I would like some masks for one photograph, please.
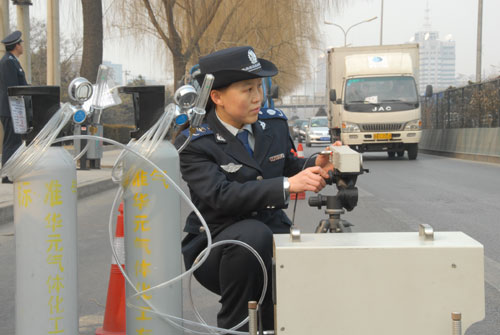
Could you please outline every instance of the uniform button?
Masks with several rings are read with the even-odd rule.
[[[250,214],[253,216],[257,216],[258,214],[258,212],[256,211],[254,211]]]
[[[260,180],[258,181],[263,180],[263,176],[257,176],[256,180]]]
[[[199,232],[201,233],[205,232],[205,228],[202,226],[200,227],[199,228]]]

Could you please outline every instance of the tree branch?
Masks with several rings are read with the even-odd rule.
[[[168,45],[170,44],[170,40],[166,34],[165,34],[158,21],[157,21],[150,2],[149,0],[143,0],[144,5],[147,9],[149,18],[150,18],[151,22],[156,29],[162,40]]]

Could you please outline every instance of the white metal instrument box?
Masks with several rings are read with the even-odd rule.
[[[452,335],[452,312],[461,312],[463,333],[472,323],[482,320],[485,315],[484,270],[483,246],[466,234],[459,232],[435,232],[433,240],[426,240],[417,233],[399,233],[388,233],[301,234],[300,241],[293,242],[289,234],[274,235],[274,254],[275,268],[274,273],[276,333],[282,335],[326,334],[337,335]]]

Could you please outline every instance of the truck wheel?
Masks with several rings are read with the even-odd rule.
[[[415,160],[417,158],[418,152],[418,144],[410,144],[408,147],[408,156],[409,160]]]
[[[387,152],[389,158],[394,158],[396,153],[397,152],[393,152],[389,151],[390,152]]]
[[[397,157],[403,157],[404,155],[404,150],[400,151],[397,152]]]
[[[311,147],[311,143],[306,141],[306,147]]]

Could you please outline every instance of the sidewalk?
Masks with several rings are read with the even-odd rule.
[[[117,186],[111,181],[111,172],[113,165],[121,151],[114,146],[104,146],[103,158],[101,160],[101,169],[81,170],[77,170],[77,179],[78,199],[83,198]],[[13,184],[0,184],[0,225],[5,224],[13,220]]]

